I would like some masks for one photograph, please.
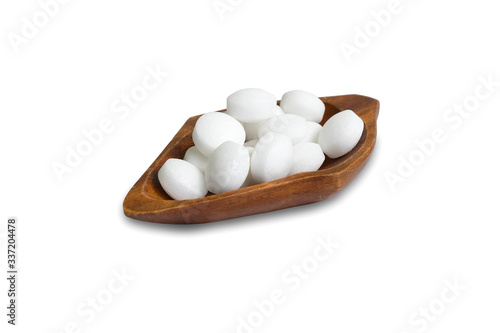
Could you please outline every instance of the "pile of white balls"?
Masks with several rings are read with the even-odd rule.
[[[348,153],[356,146],[362,134],[364,127],[362,119],[349,109],[333,115],[323,126],[319,124],[323,118],[326,106],[319,98],[308,92],[296,90],[285,93],[278,107],[276,98],[271,94],[261,89],[249,88],[235,92],[227,98],[227,111],[206,113],[197,120],[192,135],[194,146],[187,150],[183,159],[169,158],[158,172],[160,184],[169,196],[178,201],[203,197],[209,192],[218,194],[257,184],[271,181],[301,172],[318,171],[325,159],[325,154],[331,158],[336,158]]]

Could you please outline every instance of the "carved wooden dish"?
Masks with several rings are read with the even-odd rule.
[[[157,172],[168,158],[178,158],[182,159],[187,149],[193,145],[191,134],[195,124],[200,115],[189,118],[172,140],[131,189],[124,200],[123,207],[126,216],[143,221],[174,224],[186,224],[212,222],[272,211],[317,202],[329,198],[347,186],[359,173],[365,165],[374,147],[376,139],[376,122],[380,103],[373,98],[357,95],[344,95],[346,96],[325,97],[321,98],[326,107],[322,125],[333,115],[343,110],[350,109],[363,119],[365,126],[361,139],[355,148],[347,154],[337,159],[326,158],[320,169],[314,172],[304,172],[273,181],[216,195],[210,194],[203,198],[188,200],[174,200],[165,193],[158,180]]]

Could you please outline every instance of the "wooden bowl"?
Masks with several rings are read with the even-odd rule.
[[[376,122],[380,103],[373,98],[357,95],[343,95],[345,96],[325,97],[321,98],[326,107],[322,125],[334,114],[350,108],[364,121],[365,127],[360,141],[352,151],[342,157],[334,159],[326,158],[320,169],[314,172],[304,172],[269,182],[216,195],[210,194],[203,198],[188,200],[174,200],[165,193],[158,180],[158,171],[168,158],[182,158],[189,147],[193,146],[192,133],[195,124],[200,115],[189,118],[172,140],[131,189],[124,200],[123,207],[126,216],[139,220],[158,223],[183,224],[212,222],[267,212],[322,201],[330,197],[347,186],[359,173],[365,165],[374,147],[376,139]]]

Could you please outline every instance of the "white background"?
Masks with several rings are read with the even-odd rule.
[[[348,60],[341,50],[342,42],[353,44],[356,32],[374,20],[370,13],[388,8],[389,1],[296,1],[232,0],[233,7],[220,18],[211,1],[68,1],[38,32],[15,50],[8,36],[21,35],[24,22],[42,9],[36,0],[2,1],[0,12],[1,199],[2,272],[6,270],[5,235],[7,217],[16,216],[19,221],[19,289],[18,326],[6,325],[7,283],[1,278],[1,332],[65,332],[98,332],[237,332],[240,318],[259,317],[254,303],[269,299],[274,288],[285,292],[285,301],[260,323],[240,332],[498,332],[500,304],[498,158],[499,86],[459,123],[444,120],[447,110],[473,97],[482,77],[500,81],[499,13],[492,0],[458,1],[401,0],[399,12]],[[225,108],[226,95],[245,87],[261,87],[278,96],[291,89],[302,89],[323,96],[357,93],[381,100],[377,146],[366,169],[346,190],[326,202],[262,215],[197,226],[156,225],[125,218],[121,206],[126,193],[190,116]],[[95,129],[103,118],[111,118],[115,127],[93,151],[59,181],[51,165],[56,161],[64,163],[67,145],[74,148],[84,137],[81,131]],[[169,76],[122,120],[112,110],[113,102],[142,82],[148,66],[168,71]],[[385,178],[386,172],[398,173],[399,157],[407,159],[418,149],[415,140],[429,139],[434,129],[441,128],[447,136],[415,170],[392,190]],[[341,244],[295,291],[284,278],[292,266],[310,262],[319,238],[336,240]],[[104,297],[115,272],[125,270],[133,279],[92,318],[76,313],[92,297]],[[442,292],[447,293],[447,280],[467,287],[446,304],[440,300]],[[433,306],[438,315],[415,324],[417,310]]]

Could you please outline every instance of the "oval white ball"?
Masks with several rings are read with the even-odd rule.
[[[281,100],[280,105],[284,112],[290,114],[295,114],[303,117],[309,121],[313,121],[318,123],[322,120],[325,110],[325,105],[318,97],[311,93],[305,91],[299,90],[295,90],[287,92],[283,95]]]
[[[208,163],[208,158],[203,154],[199,151],[197,147],[193,146],[188,149],[185,154],[183,159],[197,167],[200,171],[205,172],[207,161]]]
[[[214,194],[218,194],[234,190],[239,189],[244,182],[248,175],[250,166],[250,156],[247,147],[228,141],[219,146],[211,155],[206,166],[205,178],[207,189]]]
[[[277,103],[276,97],[269,93],[261,89],[253,88],[247,88],[235,92],[227,98],[227,114],[232,116],[241,122],[250,123],[261,122],[273,116],[275,112]]]
[[[294,146],[293,149],[292,165],[290,170],[289,175],[291,175],[302,172],[316,171],[320,168],[323,163],[325,159],[325,155],[322,150],[319,144],[310,142],[303,142],[305,143],[300,143]]]
[[[287,176],[291,168],[293,151],[293,145],[289,137],[283,134],[269,132],[262,137],[258,142],[252,155],[251,162],[251,171],[253,179],[258,183],[262,183],[278,179]]]
[[[158,173],[158,178],[162,187],[169,196],[176,200],[183,200],[194,199],[204,197],[207,193],[207,189],[205,185],[205,178],[202,172],[194,165],[184,160],[173,158],[169,158],[160,169]]]
[[[213,151],[223,143],[227,141],[231,141],[242,145],[245,141],[245,131],[242,125],[234,118],[227,114],[219,112],[211,112],[203,115],[197,120],[192,133],[193,142],[200,152],[206,156],[210,156]]]
[[[325,123],[318,136],[318,142],[325,154],[331,158],[338,158],[348,153],[356,146],[360,139],[364,128],[364,123],[362,119],[351,110],[345,110],[334,115]]]

